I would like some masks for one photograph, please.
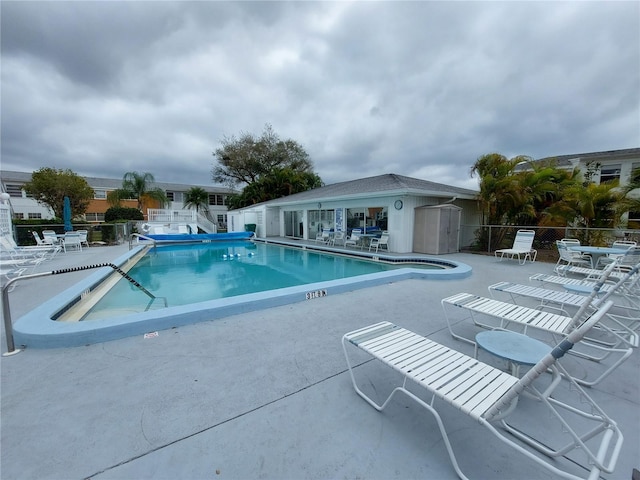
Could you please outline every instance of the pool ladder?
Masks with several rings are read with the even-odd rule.
[[[2,288],[3,312],[7,351],[3,356],[11,355],[22,350],[16,349],[13,337],[13,332],[9,301],[9,287],[14,283],[18,281],[52,275],[63,274],[104,267],[110,267],[128,281],[144,293],[151,298],[145,309],[147,312],[155,300],[160,299],[164,300],[164,307],[168,306],[166,297],[157,297],[150,292],[134,279],[116,265],[112,263],[103,263],[101,264],[89,265],[62,269],[38,273],[11,278]]]

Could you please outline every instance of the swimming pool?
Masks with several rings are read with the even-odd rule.
[[[137,247],[113,262],[143,286],[156,299],[151,301],[148,295],[125,281],[115,281],[111,269],[104,268],[21,318],[14,325],[15,344],[38,348],[74,346],[101,342],[229,316],[234,314],[278,306],[410,278],[462,278],[472,273],[469,266],[434,259],[434,263],[450,267],[432,269],[383,264],[378,261],[361,262],[348,257],[252,242],[212,242],[207,244],[170,245],[152,248],[140,259],[148,247]],[[110,282],[115,285],[110,294],[96,293]],[[270,288],[258,287],[258,279],[265,280]],[[276,277],[284,282],[274,287]]]
[[[236,242],[197,243],[172,245],[151,249],[128,270],[127,274],[144,288],[139,288],[116,273],[112,274],[117,280],[106,293],[94,292],[84,298],[57,318],[58,321],[81,321],[96,320],[129,313],[140,313],[152,309],[158,309],[244,295],[393,270],[402,266],[305,250],[282,247],[270,244],[257,244],[250,241]],[[428,264],[419,268],[440,269],[444,267]],[[100,296],[95,301],[93,295]]]

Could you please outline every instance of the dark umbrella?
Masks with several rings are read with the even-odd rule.
[[[71,209],[70,200],[68,196],[64,197],[63,211],[64,231],[72,231],[73,227],[71,223]]]

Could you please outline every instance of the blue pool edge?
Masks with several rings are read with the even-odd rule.
[[[108,267],[101,268],[89,276],[53,298],[48,300],[16,321],[13,326],[14,340],[17,346],[31,348],[56,348],[73,347],[105,342],[186,325],[219,319],[233,315],[301,302],[315,295],[333,295],[364,288],[410,279],[441,280],[455,280],[471,276],[472,268],[464,263],[447,260],[428,259],[431,263],[452,265],[452,268],[440,269],[401,268],[389,271],[250,294],[133,314],[108,319],[79,322],[61,322],[53,320],[57,313],[73,302],[85,291],[94,287],[112,273],[112,269]],[[114,260],[114,265],[121,266],[145,247],[139,246]]]

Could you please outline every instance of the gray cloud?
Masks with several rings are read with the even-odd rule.
[[[637,2],[101,2],[6,2],[2,2],[2,169],[33,170],[45,166],[68,168],[85,175],[121,177],[127,170],[150,171],[159,180],[209,184],[214,152],[223,137],[249,132],[259,135],[267,122],[283,138],[291,138],[302,144],[314,160],[316,169],[326,183],[391,172],[472,188],[477,182],[467,174],[478,156],[491,152],[543,156],[638,147],[640,127],[640,8]]]

